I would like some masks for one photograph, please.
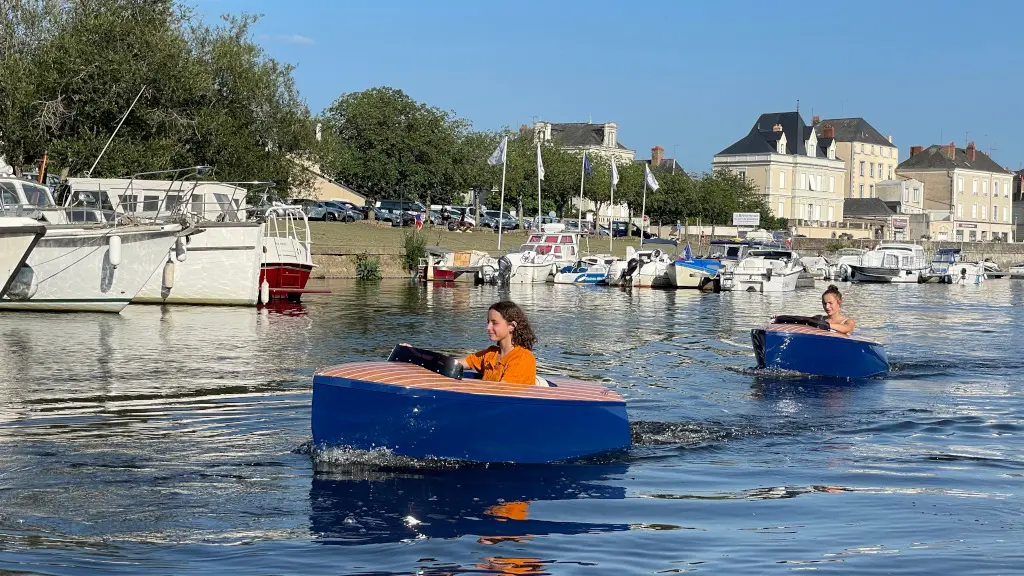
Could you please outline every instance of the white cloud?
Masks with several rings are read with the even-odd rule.
[[[291,34],[289,35],[280,35],[276,36],[276,40],[290,44],[305,45],[312,45],[316,42],[311,38],[297,34]]]

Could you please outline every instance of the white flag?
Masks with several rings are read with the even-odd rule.
[[[619,176],[616,165],[614,156],[612,156],[611,161],[611,182],[613,187],[617,186],[619,180]]]
[[[487,163],[493,165],[504,164],[506,159],[506,150],[507,136],[505,136],[500,143],[492,155],[488,158]]]
[[[540,148],[540,144],[538,141],[537,148],[537,166],[538,176],[539,180],[544,180],[545,172],[542,160],[541,150]]]
[[[659,186],[653,174],[650,170],[649,165],[645,165],[645,178],[648,186],[654,191],[658,190]]]

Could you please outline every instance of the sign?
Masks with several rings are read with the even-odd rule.
[[[977,228],[977,224],[969,223],[957,223],[956,226],[959,229],[975,229]]]
[[[758,226],[760,223],[760,213],[733,213],[733,226]]]
[[[892,218],[892,227],[895,229],[903,229],[907,228],[908,223],[908,219],[904,218]]]

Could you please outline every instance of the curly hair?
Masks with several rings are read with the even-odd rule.
[[[840,291],[834,284],[830,284],[822,295],[822,299],[829,294],[834,294],[838,301],[841,303],[843,298]]]
[[[525,313],[518,305],[511,301],[500,301],[490,306],[489,310],[493,310],[499,313],[505,321],[510,323],[515,322],[516,326],[512,332],[512,342],[514,346],[520,346],[528,350],[532,350],[536,340],[534,333]]]

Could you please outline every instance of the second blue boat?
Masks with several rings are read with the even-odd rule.
[[[841,378],[866,378],[888,373],[889,366],[884,347],[876,341],[831,331],[825,321],[819,317],[779,316],[768,327],[751,330],[751,337],[757,360],[758,368],[773,368],[793,371],[811,375]]]

